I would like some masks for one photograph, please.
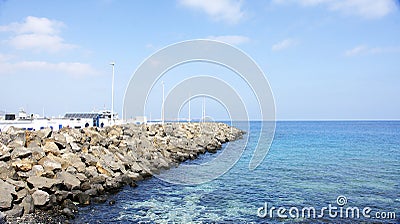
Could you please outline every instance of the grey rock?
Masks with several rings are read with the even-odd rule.
[[[7,192],[3,190],[0,190],[0,209],[7,209],[11,208],[13,200],[13,198],[11,194],[12,193]]]
[[[39,138],[44,139],[44,138],[48,138],[50,137],[52,133],[52,129],[50,128],[46,128],[42,129],[36,132],[36,134]]]
[[[27,194],[23,200],[22,199],[21,205],[24,209],[24,214],[28,214],[33,212],[35,208],[34,207],[34,202],[33,197],[29,194]]]
[[[78,193],[74,195],[74,200],[75,200],[80,203],[78,204],[85,205],[89,205],[90,203],[90,196],[88,194],[81,192]]]
[[[7,218],[6,214],[1,211],[0,212],[0,223],[6,223],[6,216]]]
[[[81,151],[81,147],[78,146],[80,145],[76,144],[78,143],[73,142],[69,143],[69,144],[73,152],[77,152]]]
[[[13,162],[12,163],[12,168],[13,166],[16,171],[21,171],[26,172],[32,169],[33,163],[33,161],[32,161],[27,158],[26,158],[22,160],[19,160],[19,159]]]
[[[5,181],[8,183],[13,185],[14,187],[15,185],[15,190],[18,191],[25,188],[26,187],[26,183],[23,181],[17,181],[9,178]]]
[[[33,158],[38,161],[44,157],[45,157],[46,154],[45,153],[43,149],[39,147],[31,147],[30,149],[32,153],[32,158]]]
[[[32,195],[33,201],[35,206],[42,206],[46,204],[50,199],[50,195],[46,192],[41,190],[36,190]]]
[[[61,181],[56,179],[52,179],[44,177],[34,176],[32,176],[27,179],[27,182],[30,184],[35,188],[40,189],[51,189],[52,187],[61,183]]]
[[[80,188],[80,184],[81,184],[80,180],[73,175],[67,172],[63,171],[56,174],[56,178],[61,181],[64,186],[69,190],[73,190],[78,189]]]
[[[60,163],[56,161],[51,159],[45,158],[45,160],[44,160],[42,165],[45,171],[58,171],[62,169],[61,163]]]
[[[84,161],[86,165],[91,166],[95,166],[99,160],[99,159],[94,156],[90,154],[82,154],[81,157],[82,161]]]
[[[23,207],[19,205],[14,205],[12,209],[7,211],[5,211],[6,216],[9,217],[21,217],[23,215],[24,211],[24,207]]]
[[[71,209],[67,208],[63,208],[61,212],[63,212],[61,213],[67,217],[67,218],[71,219],[75,218],[75,216],[73,212],[72,213]]]
[[[39,165],[34,165],[33,167],[32,165],[31,174],[34,176],[40,176],[45,172],[43,166]]]
[[[99,175],[97,171],[97,168],[94,166],[91,166],[87,167],[85,171],[85,175],[89,178],[98,176]]]
[[[0,143],[0,161],[6,161],[10,159],[11,158],[11,154],[10,153],[11,149],[9,148],[1,142]]]
[[[58,155],[60,154],[60,150],[56,143],[48,141],[44,146],[43,149],[45,153],[52,153],[54,155]]]
[[[28,191],[25,187],[24,189],[17,191],[17,198],[13,201],[17,204],[21,203],[22,200],[27,196],[28,192]]]
[[[14,149],[11,153],[11,158],[13,159],[20,158],[24,158],[30,156],[32,154],[31,150],[28,149],[24,147],[18,147]]]
[[[105,183],[106,179],[106,176],[102,174],[91,178],[90,179],[90,183],[95,184],[101,184]]]
[[[3,209],[7,209],[11,208],[13,200],[13,195],[17,195],[16,191],[15,190],[15,186],[12,185],[12,184],[5,182],[2,180],[0,180],[0,208]]]
[[[0,179],[4,179],[3,180],[7,178],[8,177],[12,176],[12,175],[11,168],[14,173],[15,172],[14,169],[12,169],[6,162],[2,161],[0,161]]]

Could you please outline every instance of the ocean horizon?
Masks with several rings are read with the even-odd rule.
[[[247,146],[238,162],[226,173],[214,180],[203,184],[186,186],[168,183],[154,177],[140,182],[136,188],[126,187],[121,191],[111,196],[108,200],[115,200],[115,204],[94,204],[81,208],[73,222],[106,223],[129,223],[133,222],[152,223],[296,223],[372,223],[399,223],[400,206],[400,121],[276,121],[275,137],[268,154],[260,165],[254,170],[249,170],[249,163],[261,129],[262,121],[250,121],[250,130],[244,138],[227,144],[238,145],[249,137]],[[186,163],[200,164],[210,161],[221,153],[223,149],[214,154],[208,153]],[[315,207],[316,217],[301,217],[301,209]],[[358,217],[347,215],[344,210],[355,207],[359,208]],[[285,208],[287,217],[281,218],[277,213],[279,207]],[[333,213],[322,209],[329,206],[338,208]],[[385,218],[376,216],[384,214]],[[296,218],[296,208],[299,212]],[[368,214],[362,214],[366,209]],[[277,208],[270,212],[272,207]]]

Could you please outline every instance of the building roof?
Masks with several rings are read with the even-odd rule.
[[[68,119],[74,118],[74,119],[78,118],[91,119],[96,118],[101,115],[98,113],[66,113],[64,117],[65,118],[70,118]]]

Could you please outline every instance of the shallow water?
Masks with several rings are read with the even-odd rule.
[[[117,194],[111,196],[109,200],[116,200],[116,205],[102,204],[94,204],[82,208],[73,222],[108,223],[129,223],[133,222],[154,223],[184,223],[195,222],[242,223],[247,222],[290,223],[303,222],[307,223],[324,222],[346,223],[363,222],[384,222],[395,223],[400,221],[400,121],[333,121],[299,122],[291,121],[289,122],[277,122],[277,126],[274,141],[267,157],[257,169],[249,172],[248,165],[257,141],[257,132],[261,126],[261,122],[251,122],[248,145],[241,158],[230,171],[210,182],[194,186],[185,186],[172,184],[153,178],[140,182],[136,188],[127,187]],[[338,206],[336,199],[341,195],[347,197],[347,203],[343,207],[371,208],[370,216],[374,217],[377,212],[395,212],[397,219],[388,219],[366,218],[361,213],[359,218],[334,217],[325,212],[322,218],[279,218],[276,213],[263,218],[257,217],[257,210],[267,202],[268,206],[291,208],[315,207],[318,212],[321,208],[329,205]],[[202,163],[210,160],[219,154],[204,154],[197,160],[186,163]]]

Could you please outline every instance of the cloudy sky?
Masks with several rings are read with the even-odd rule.
[[[44,1],[1,0],[0,5],[0,111],[16,112],[22,107],[30,112],[42,114],[43,108],[48,116],[62,115],[66,112],[78,112],[109,108],[111,103],[111,61],[115,61],[115,110],[121,115],[125,89],[135,69],[148,57],[159,49],[174,43],[191,39],[208,38],[226,42],[241,49],[254,59],[265,73],[274,94],[278,119],[400,119],[400,19],[399,2],[394,0],[216,0],[125,1],[103,0],[71,1]],[[159,109],[161,88],[156,87],[153,93],[155,99],[150,103],[147,117],[151,112],[154,119],[159,117]],[[208,113],[217,119],[222,119],[225,115],[214,102],[209,102]],[[243,99],[249,103],[248,108],[250,116],[257,119],[255,103],[244,93]],[[174,85],[173,81],[165,80],[167,92]],[[234,86],[241,90],[240,80],[232,80]],[[201,108],[194,106],[194,117]],[[203,68],[202,73],[207,73],[207,69]],[[191,71],[187,68],[179,71]]]

